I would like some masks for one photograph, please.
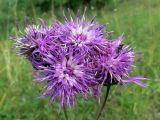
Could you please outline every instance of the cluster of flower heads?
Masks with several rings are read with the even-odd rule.
[[[100,25],[94,22],[94,19],[87,21],[84,16],[82,18],[76,17],[75,20],[65,18],[65,24],[58,21],[55,21],[51,26],[47,26],[41,18],[41,24],[38,26],[32,24],[27,27],[22,37],[15,39],[15,46],[17,49],[19,54],[23,55],[30,61],[33,66],[34,70],[34,77],[35,77],[34,81],[45,84],[42,89],[43,93],[42,93],[41,97],[50,97],[50,104],[52,105],[57,96],[60,102],[60,107],[64,106],[71,106],[75,104],[75,100],[77,95],[81,95],[85,100],[89,94],[98,98],[100,98],[101,94],[101,88],[108,85],[121,84],[121,85],[132,82],[137,84],[141,86],[145,86],[141,80],[146,80],[141,76],[130,76],[129,73],[132,72],[132,68],[134,63],[135,54],[132,48],[122,43],[122,35],[114,40],[109,40],[106,38],[109,33],[104,31],[104,25]]]

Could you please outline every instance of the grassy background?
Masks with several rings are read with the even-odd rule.
[[[133,46],[135,46],[137,51],[140,50],[143,52],[143,60],[136,65],[144,66],[135,70],[134,74],[141,74],[147,77],[151,78],[151,80],[147,82],[148,88],[142,88],[136,85],[132,84],[125,86],[121,86],[113,87],[106,106],[105,111],[100,119],[103,120],[160,120],[160,45],[160,0],[120,0],[116,2],[118,0],[110,0],[112,4],[106,4],[101,8],[96,8],[94,2],[88,4],[88,9],[87,13],[90,18],[95,15],[97,16],[96,21],[103,24],[109,21],[109,24],[106,30],[114,30],[112,38],[124,32],[124,42]],[[28,20],[35,19],[41,17],[45,19],[47,23],[51,23],[51,19],[54,15],[58,16],[58,19],[62,19],[62,14],[63,4],[57,7],[52,0],[50,5],[50,10],[41,11],[41,7],[37,8],[34,3],[21,0],[0,0],[0,64],[0,120],[12,120],[16,119],[27,120],[65,120],[63,110],[58,116],[58,101],[54,104],[53,108],[49,108],[48,99],[38,99],[37,96],[39,96],[38,91],[41,87],[32,83],[32,67],[24,58],[17,56],[12,48],[11,40],[9,42],[9,35],[17,35],[17,26],[22,29],[24,28],[24,22]],[[89,101],[85,101],[78,97],[77,105],[73,108],[68,108],[68,115],[70,120],[93,120],[98,109],[96,100],[91,98]],[[79,11],[83,11],[82,6]]]

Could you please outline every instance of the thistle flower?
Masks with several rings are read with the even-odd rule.
[[[41,26],[30,25],[27,27],[23,37],[15,39],[16,43],[15,47],[18,49],[18,53],[25,56],[30,61],[33,66],[34,70],[37,74],[34,75],[35,79],[34,81],[39,83],[43,83],[46,85],[42,88],[43,93],[40,97],[50,97],[50,105],[52,105],[56,97],[58,97],[60,102],[60,110],[62,106],[71,106],[75,104],[76,100],[76,96],[79,94],[85,99],[87,99],[88,94],[92,94],[100,99],[101,93],[101,89],[104,85],[108,87],[106,94],[108,97],[110,86],[118,83],[122,85],[132,82],[137,84],[141,86],[145,86],[141,80],[147,80],[141,76],[130,76],[129,73],[131,73],[133,68],[135,55],[133,49],[123,43],[122,42],[122,36],[120,36],[115,40],[111,41],[106,38],[109,32],[103,32],[104,25],[100,25],[94,22],[94,18],[88,22],[83,15],[83,18],[76,17],[75,21],[71,16],[70,20],[64,16],[65,18],[65,22],[64,24],[56,20],[51,26],[47,26],[41,18]]]
[[[126,45],[122,43],[122,35],[115,39],[117,40],[111,41],[110,45],[111,49],[109,50],[111,51],[106,57],[105,55],[100,57],[98,65],[102,66],[101,67],[100,70],[102,75],[101,78],[104,78],[104,85],[106,85],[111,84],[109,85],[120,83],[120,84],[124,84],[127,83],[132,82],[144,87],[145,86],[141,81],[141,80],[145,80],[147,79],[141,76],[136,77],[136,76],[133,77],[128,74],[132,72],[132,67],[133,69],[135,55],[134,54],[133,49]],[[127,78],[129,80],[123,80],[123,78]]]
[[[60,109],[63,105],[68,106],[74,105],[75,101],[76,95],[79,94],[84,98],[86,99],[87,97],[87,95],[90,91],[90,87],[92,87],[96,85],[97,84],[93,77],[92,72],[89,68],[85,65],[83,55],[75,54],[71,51],[73,50],[66,51],[68,52],[59,49],[58,51],[53,50],[45,56],[44,61],[48,63],[50,65],[45,67],[43,66],[39,66],[43,68],[38,71],[40,74],[37,76],[35,77],[38,78],[34,81],[39,82],[45,82],[46,84],[44,87],[45,91],[42,95],[41,97],[45,97],[49,96],[50,98],[50,104],[52,105],[53,102],[57,96],[58,96],[60,103]]]
[[[94,23],[94,17],[91,21],[87,21],[84,16],[81,18],[77,17],[75,18],[77,19],[73,20],[72,16],[70,20],[66,17],[65,18],[65,22],[64,24],[60,23],[58,25],[62,27],[58,27],[60,28],[55,31],[57,31],[55,35],[56,38],[58,35],[58,41],[60,41],[62,45],[70,46],[75,49],[76,52],[81,52],[82,54],[97,54],[95,55],[100,54],[105,52],[106,42],[107,42],[105,38],[107,34],[107,33],[104,32],[103,29],[105,26],[106,25],[101,25]],[[96,53],[95,52],[96,50]]]
[[[44,64],[42,57],[41,59],[42,55],[40,51],[39,47],[41,44],[41,42],[45,37],[47,33],[47,29],[41,24],[40,26],[37,26],[33,24],[32,25],[28,25],[25,30],[25,32],[22,37],[18,38],[14,38],[15,44],[16,45],[14,45],[17,50],[18,54],[21,55],[25,56],[32,64],[34,68],[36,68],[40,65]]]

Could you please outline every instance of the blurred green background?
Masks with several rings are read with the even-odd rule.
[[[25,25],[33,20],[38,24],[39,23],[38,18],[44,18],[48,25],[56,18],[63,21],[63,17],[62,13],[63,9],[67,13],[67,8],[71,9],[72,13],[75,13],[79,9],[82,14],[85,6],[88,8],[87,12],[88,20],[96,15],[96,21],[102,24],[109,23],[105,30],[113,30],[114,34],[110,37],[114,38],[124,32],[124,42],[133,46],[134,46],[136,51],[141,50],[143,53],[143,60],[135,65],[144,67],[136,68],[134,74],[141,74],[147,77],[151,78],[151,80],[145,83],[149,86],[146,88],[142,88],[139,86],[132,84],[125,86],[117,86],[110,88],[112,89],[103,114],[100,120],[160,120],[160,43],[160,0],[0,0],[0,120],[65,120],[63,111],[58,115],[58,103],[57,101],[51,109],[48,104],[48,99],[38,99],[39,94],[38,91],[41,86],[38,86],[32,83],[32,66],[23,58],[16,55],[15,51],[12,47],[12,43],[9,39],[9,35],[18,35],[18,29],[23,30]],[[97,101],[91,97],[89,101],[85,101],[79,97],[77,104],[74,108],[68,108],[68,115],[70,120],[94,120],[98,108]]]

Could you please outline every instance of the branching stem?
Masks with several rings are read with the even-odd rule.
[[[107,99],[109,95],[110,87],[112,86],[108,85],[106,90],[106,94],[104,100],[104,101],[97,116],[96,120],[99,120],[100,117],[106,104]]]

